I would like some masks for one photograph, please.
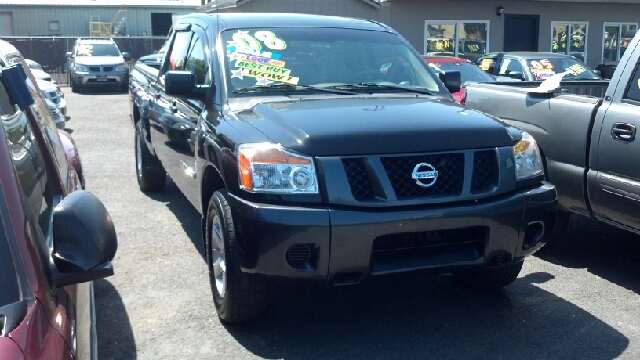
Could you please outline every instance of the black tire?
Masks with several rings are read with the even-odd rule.
[[[80,92],[79,85],[77,85],[75,81],[72,80],[70,81],[71,85],[71,91],[74,93],[78,93]]]
[[[476,272],[464,273],[459,273],[455,274],[456,279],[464,286],[480,290],[496,290],[512,283],[516,279],[522,268],[524,260],[516,263],[508,265],[504,267],[484,269]]]
[[[142,126],[141,122],[136,122],[135,143],[136,169],[137,180],[141,191],[146,192],[153,192],[162,190],[164,188],[166,179],[166,172],[160,161],[152,154],[150,152],[143,137]]]
[[[253,321],[262,314],[268,302],[269,286],[267,280],[258,278],[254,275],[243,273],[239,265],[240,248],[236,240],[236,234],[230,208],[226,199],[226,190],[219,190],[212,195],[209,201],[206,214],[205,233],[206,256],[209,269],[209,275],[213,298],[217,313],[221,321],[228,323],[237,323]]]

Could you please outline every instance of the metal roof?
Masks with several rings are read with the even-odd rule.
[[[214,11],[217,9],[222,9],[238,7],[253,0],[205,0],[209,2],[204,5],[199,7],[198,10],[204,12],[209,12]],[[381,7],[381,3],[387,2],[387,0],[360,0],[370,5],[379,9]]]
[[[0,5],[17,5],[40,6],[110,6],[119,7],[123,6],[130,7],[155,7],[160,6],[183,7],[194,7],[201,6],[201,0],[57,0],[53,1],[49,0],[0,0]]]

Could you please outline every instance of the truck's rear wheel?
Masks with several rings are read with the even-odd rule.
[[[268,283],[264,280],[242,272],[239,265],[239,254],[240,250],[236,238],[236,234],[230,208],[226,199],[226,191],[222,190],[214,193],[209,201],[206,217],[205,233],[206,239],[206,253],[211,287],[217,312],[220,319],[225,322],[232,323],[252,321],[259,317],[264,309],[268,299]]]
[[[519,261],[519,262],[502,267],[496,268],[488,268],[476,272],[464,273],[459,273],[455,274],[457,280],[464,285],[471,288],[483,290],[493,290],[501,288],[510,284],[516,279],[521,270],[523,265],[523,261]]]
[[[141,191],[146,192],[160,191],[164,188],[166,179],[166,172],[160,161],[152,154],[150,152],[143,137],[141,122],[136,122],[135,143],[136,169],[137,180]]]

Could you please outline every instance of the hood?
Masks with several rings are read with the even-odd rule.
[[[39,79],[47,80],[48,82],[51,78],[51,75],[42,70],[38,69],[32,69],[30,68],[31,73],[33,74],[34,78]]]
[[[38,85],[38,87],[41,91],[45,91],[56,90],[57,92],[57,86],[51,82],[38,78],[34,73],[34,76]]]
[[[81,65],[95,66],[112,65],[116,65],[125,63],[124,58],[120,56],[76,56],[75,63]]]
[[[236,113],[239,119],[248,122],[272,141],[290,149],[314,156],[334,156],[445,151],[454,150],[497,147],[513,145],[514,139],[503,123],[482,113],[461,107],[452,102],[428,98],[389,98],[381,97],[359,98],[343,98],[283,101],[257,104],[250,109]]]

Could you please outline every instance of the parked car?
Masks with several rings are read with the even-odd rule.
[[[423,55],[423,57],[430,67],[437,72],[448,71],[459,71],[461,74],[462,85],[459,91],[452,94],[457,103],[461,103],[461,100],[464,96],[466,85],[471,82],[495,82],[496,78],[488,74],[474,64],[469,60],[461,58],[448,56],[437,56]]]
[[[554,225],[557,198],[553,185],[546,183],[535,140],[528,134],[484,114],[460,107],[450,95],[460,89],[460,72],[451,70],[436,76],[417,51],[395,31],[382,23],[354,19],[297,14],[271,14],[222,13],[185,15],[175,22],[169,40],[171,44],[159,72],[132,70],[132,78],[148,76],[148,80],[136,82],[142,89],[131,94],[130,112],[135,128],[136,175],[141,192],[162,191],[168,174],[199,213],[203,243],[215,305],[220,319],[225,322],[249,321],[259,316],[266,307],[271,282],[275,279],[303,280],[336,286],[354,285],[386,275],[419,272],[452,273],[464,284],[475,288],[496,289],[513,283],[521,269],[523,259],[541,248]],[[143,108],[138,95],[151,94]]]
[[[44,71],[41,65],[33,60],[29,59],[24,59],[29,68],[30,68],[31,72],[36,79],[39,79],[50,82],[55,84],[56,82],[52,77],[52,76]]]
[[[599,72],[601,78],[606,79],[612,79],[614,72],[615,74],[615,70],[619,63],[619,61],[607,61],[609,62],[604,62],[597,65],[595,69],[595,71]]]
[[[83,189],[79,174],[77,150],[70,136],[54,127],[41,95],[27,83],[35,81],[19,55],[10,44],[0,41],[0,199],[0,323],[2,330],[0,338],[1,359],[53,359],[57,360],[96,359],[97,349],[93,280],[104,278],[113,274],[112,260],[117,248],[116,232],[108,212],[98,198]],[[11,53],[13,58],[4,55]]]
[[[114,86],[123,91],[128,91],[128,83],[129,69],[126,62],[129,58],[129,52],[121,52],[113,39],[78,38],[75,43],[72,52],[67,52],[68,66],[70,76],[71,92],[80,92],[84,87],[109,86]]]
[[[513,84],[470,84],[467,88],[466,106],[494,115],[514,126],[518,126],[533,135],[539,144],[548,180],[557,186],[559,198],[559,230],[565,227],[571,214],[584,216],[640,234],[640,214],[637,209],[640,196],[640,142],[637,131],[640,127],[640,32],[629,45],[604,93],[600,97],[570,94],[564,91],[562,83],[556,87],[523,88]],[[562,233],[558,231],[550,239],[557,238]],[[606,246],[615,246],[612,242]]]
[[[476,59],[475,63],[483,70],[491,75],[508,77],[519,80],[528,81],[542,81],[558,73],[569,72],[564,78],[565,81],[578,81],[601,80],[600,76],[581,61],[574,57],[565,54],[538,52],[497,52],[483,55]]]
[[[37,85],[41,92],[44,98],[52,102],[63,115],[66,115],[67,111],[67,106],[64,94],[60,87],[50,82],[36,78]]]
[[[152,54],[143,56],[138,59],[138,61],[143,63],[148,66],[158,69],[161,67],[165,54],[164,52],[157,52]]]

